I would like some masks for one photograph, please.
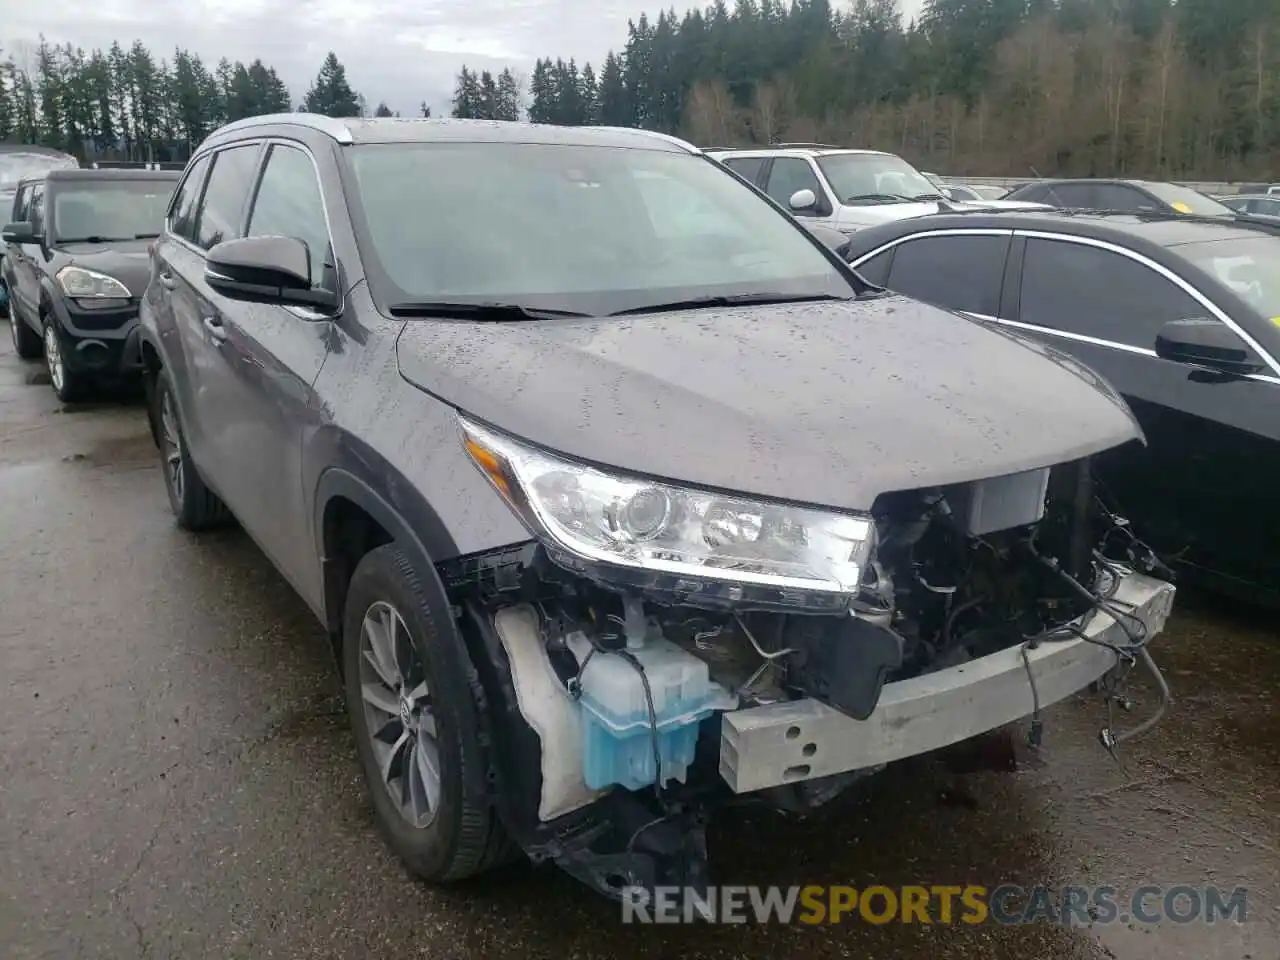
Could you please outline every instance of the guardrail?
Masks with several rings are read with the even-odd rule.
[[[999,187],[1008,189],[1035,182],[1037,178],[1032,177],[1022,178],[960,177],[939,175],[940,179],[949,184],[967,184]],[[1237,182],[1191,182],[1178,180],[1171,182],[1212,195],[1225,195],[1239,192],[1241,184]]]

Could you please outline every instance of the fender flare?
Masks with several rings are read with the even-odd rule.
[[[428,547],[417,534],[408,520],[366,481],[341,467],[330,467],[322,473],[317,483],[313,511],[313,528],[317,553],[321,560],[325,625],[332,636],[341,636],[342,618],[336,605],[330,603],[332,578],[339,573],[332,558],[326,555],[324,539],[324,517],[329,503],[336,497],[345,498],[363,509],[387,532],[398,547],[404,551],[413,565],[428,596],[435,628],[441,633],[457,631],[444,585]]]

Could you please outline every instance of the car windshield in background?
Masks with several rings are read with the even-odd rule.
[[[818,157],[817,162],[836,195],[842,203],[851,205],[902,202],[921,199],[934,199],[940,196],[938,187],[919,171],[896,155],[871,153],[836,153]]]
[[[1197,267],[1219,281],[1247,302],[1265,319],[1280,318],[1280,238],[1261,236],[1237,239],[1197,242],[1182,244],[1174,249]]]
[[[0,191],[14,191],[19,181],[25,178],[38,176],[50,170],[59,169],[75,169],[79,164],[71,157],[40,153],[6,152],[0,153]]]
[[[1146,183],[1145,188],[1160,200],[1182,213],[1204,216],[1230,216],[1233,212],[1230,208],[1209,196],[1190,188],[1170,183]]]
[[[53,194],[51,227],[57,242],[70,243],[79,241],[102,242],[152,237],[158,235],[175,185],[173,180],[122,180],[107,181],[71,181],[60,183]]]
[[[813,239],[734,176],[701,156],[653,150],[510,143],[394,143],[359,145],[348,151],[365,223],[360,240],[363,258],[382,267],[385,299],[399,303],[452,301],[497,302],[597,315],[686,300],[776,295],[780,298],[850,297],[857,293]]]

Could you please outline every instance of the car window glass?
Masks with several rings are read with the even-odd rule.
[[[766,193],[786,208],[790,198],[795,192],[806,189],[812,190],[817,198],[821,198],[822,194],[816,175],[808,161],[800,158],[780,157],[774,160],[769,175]]]
[[[196,244],[206,250],[223,241],[240,237],[242,217],[252,181],[259,149],[257,143],[222,150],[214,155],[212,167],[200,206],[196,227]]]
[[[1024,259],[1020,298],[1020,321],[1146,349],[1153,349],[1159,329],[1168,321],[1206,317],[1207,310],[1165,277],[1150,268],[1123,255],[1083,244],[1052,240],[1028,239]]]
[[[209,164],[209,158],[207,155],[194,162],[179,188],[171,204],[170,217],[170,229],[172,233],[194,243],[194,216]]]
[[[313,285],[331,287],[326,269],[330,244],[322,193],[312,161],[302,150],[277,144],[271,147],[250,215],[247,236],[285,236],[301,240],[307,245],[311,263],[311,277]]]
[[[860,275],[867,280],[879,286],[886,286],[895,248],[889,249],[863,262],[855,268]]]
[[[765,163],[765,158],[757,157],[750,157],[746,158],[734,158],[725,160],[724,164],[752,183],[758,183],[760,173]]]
[[[44,184],[37,184],[32,189],[30,205],[28,212],[28,220],[32,225],[32,231],[38,235],[42,233],[44,229]]]
[[[14,222],[21,222],[26,220],[29,206],[29,200],[31,189],[30,185],[26,185],[19,190],[15,198],[12,216]]]
[[[648,171],[634,174],[634,181],[649,216],[655,235],[666,238],[677,238],[698,235],[722,235],[734,232],[735,224],[729,212],[709,199],[704,193],[672,177]]]
[[[144,239],[158,236],[172,194],[173,180],[136,178],[113,179],[89,179],[61,184],[50,199],[50,232],[60,242],[72,242],[97,238],[109,241]]]
[[[1091,206],[1101,210],[1132,212],[1159,209],[1160,205],[1155,200],[1132,188],[1113,184],[1099,184],[1092,188]]]
[[[1095,189],[1092,185],[1084,184],[1060,184],[1052,186],[1047,192],[1048,196],[1047,202],[1060,206],[1070,208],[1091,209],[1097,207],[1094,200]]]
[[[992,316],[998,313],[1003,273],[1010,240],[1009,236],[943,236],[918,238],[900,244],[895,254],[886,284],[889,289],[941,307]]]

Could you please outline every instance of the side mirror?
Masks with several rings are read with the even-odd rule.
[[[1196,318],[1168,322],[1161,329],[1157,337],[1155,349],[1158,357],[1177,363],[1198,366],[1222,373],[1241,376],[1256,373],[1264,369],[1263,365],[1238,335],[1221,322],[1212,319]]]
[[[215,245],[208,253],[204,278],[211,288],[224,296],[241,301],[272,304],[306,306],[321,309],[337,306],[337,296],[330,291],[314,288],[312,284],[310,255],[306,243],[296,238],[277,236],[262,236],[227,240]]]
[[[31,222],[27,221],[7,223],[0,232],[0,239],[7,243],[31,243],[38,242],[40,238],[36,233]]]
[[[788,204],[791,210],[796,211],[808,210],[814,208],[817,204],[817,198],[815,192],[811,189],[806,188],[795,192],[789,197]]]

